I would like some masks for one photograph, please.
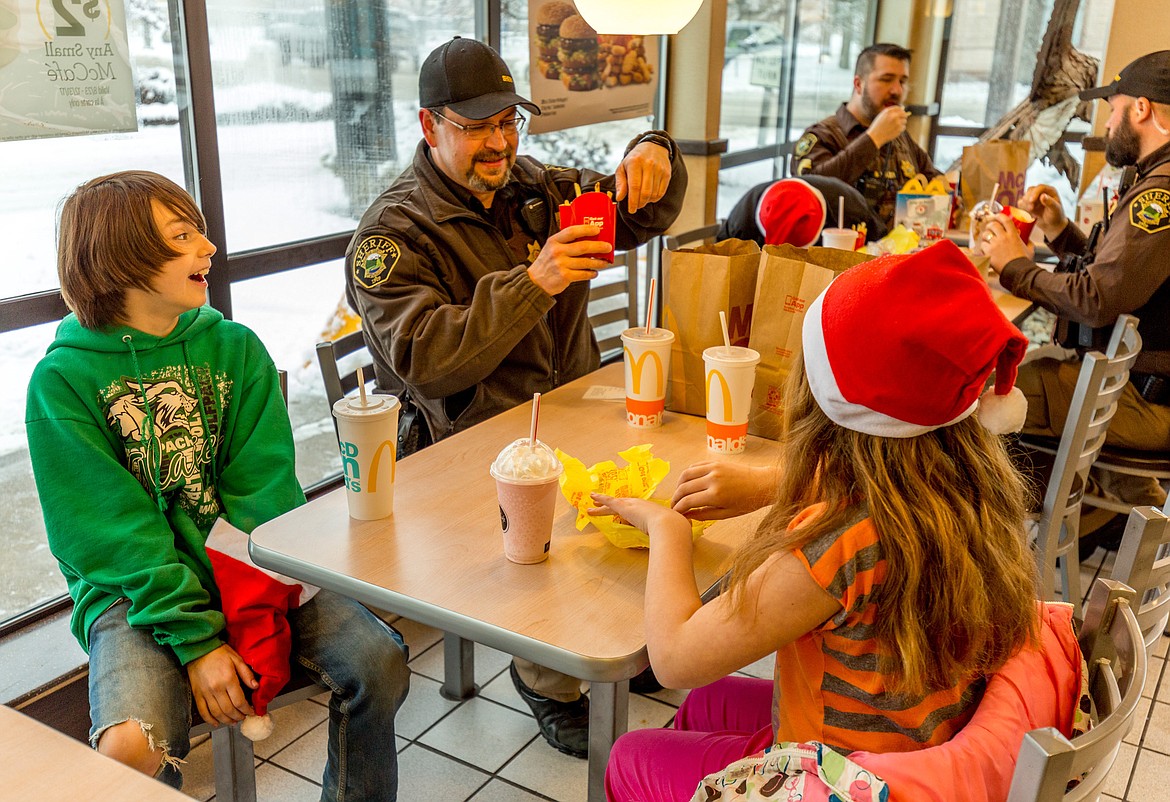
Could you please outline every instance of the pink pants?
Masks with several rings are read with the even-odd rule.
[[[705,687],[690,691],[675,717],[675,729],[644,729],[626,733],[616,741],[610,755],[605,778],[606,795],[609,802],[686,802],[691,799],[701,779],[742,758],[763,750],[773,742],[771,715],[773,681],[730,675]]]

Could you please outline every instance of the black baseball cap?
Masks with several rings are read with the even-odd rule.
[[[1136,98],[1143,97],[1153,102],[1162,103],[1170,103],[1170,50],[1162,50],[1138,58],[1123,68],[1110,84],[1080,92],[1079,96],[1081,100],[1106,99],[1118,94]]]
[[[455,37],[431,52],[422,65],[419,78],[419,98],[421,108],[446,108],[468,119],[481,120],[491,117],[512,106],[522,106],[535,115],[541,114],[540,108],[531,101],[516,94],[513,79],[507,66],[495,50],[478,40]]]

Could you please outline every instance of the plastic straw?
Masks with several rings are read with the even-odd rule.
[[[541,393],[535,392],[533,398],[533,403],[530,432],[530,437],[529,442],[530,448],[534,449],[537,442],[537,433],[539,409]]]
[[[844,214],[845,200],[844,195],[839,196],[838,211],[838,227],[844,230]]]
[[[725,346],[729,349],[731,347],[728,330],[726,315],[724,311],[720,310],[719,314],[723,339]]]
[[[997,205],[997,198],[1000,186],[998,182],[994,184],[992,193],[991,194],[990,205]]]
[[[368,406],[363,369],[360,365],[356,370],[358,387],[360,398],[360,404],[362,408],[366,408]]]
[[[649,289],[647,307],[647,315],[645,327],[645,333],[648,337],[651,333],[655,296],[656,282],[656,278],[651,278]]]

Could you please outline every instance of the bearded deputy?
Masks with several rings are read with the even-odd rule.
[[[1106,161],[1125,170],[1116,204],[1088,236],[1067,221],[1054,187],[1043,185],[1029,188],[1019,206],[1033,214],[1051,249],[1062,257],[1060,269],[1053,273],[1034,264],[1010,220],[1002,214],[992,219],[985,228],[983,249],[1004,287],[1013,294],[1033,301],[1058,315],[1056,341],[1079,352],[1104,348],[1117,317],[1128,312],[1138,317],[1143,345],[1108,432],[1107,444],[1149,451],[1170,451],[1170,266],[1170,49],[1142,56],[1124,68],[1109,85],[1080,92],[1081,99],[1105,98],[1112,109],[1106,126]],[[1080,369],[1079,357],[1071,360],[1039,359],[1021,366],[1017,384],[1028,398],[1028,416],[1023,432],[1060,437]],[[1162,506],[1167,494],[1153,479],[1093,471],[1101,490],[1129,504]],[[1100,527],[1110,514],[1096,509],[1082,517],[1081,535]]]
[[[929,179],[941,174],[928,155],[905,130],[910,113],[902,106],[909,84],[910,51],[896,44],[878,43],[863,49],[856,63],[851,97],[831,116],[809,127],[794,146],[795,173],[800,176],[816,175],[836,178],[860,191],[876,217],[889,229],[893,225],[897,191],[918,173]]]
[[[581,225],[558,230],[557,206],[576,196],[578,187],[611,192],[617,203],[616,250],[632,249],[664,231],[679,215],[687,184],[686,172],[674,141],[662,130],[635,136],[614,175],[545,165],[517,153],[524,110],[539,115],[537,105],[516,94],[510,70],[494,50],[478,41],[457,37],[433,50],[422,65],[419,81],[422,137],[411,165],[372,205],[362,218],[346,254],[347,297],[361,318],[379,389],[403,400],[405,422],[415,419],[414,432],[403,432],[404,453],[462,430],[598,368],[600,353],[587,316],[589,281],[609,263],[586,255],[608,251],[597,226]],[[588,708],[578,680],[516,658],[511,668],[512,681],[535,715],[543,735],[556,749],[583,758],[588,754]]]

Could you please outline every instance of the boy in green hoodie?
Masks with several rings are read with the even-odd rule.
[[[63,202],[59,230],[58,267],[63,297],[71,310],[30,381],[26,412],[27,435],[48,538],[73,598],[72,630],[90,656],[91,742],[97,750],[179,788],[181,759],[189,752],[192,699],[202,718],[228,725],[252,713],[245,690],[259,687],[253,671],[226,642],[225,623],[204,542],[219,517],[245,532],[305,502],[294,469],[292,432],[273,363],[256,335],[204,304],[214,245],[206,239],[204,217],[184,190],[160,175],[129,170],[85,183]],[[322,800],[394,799],[398,790],[394,715],[407,694],[409,673],[400,636],[356,602],[324,590],[290,613],[293,660],[333,689]]]

